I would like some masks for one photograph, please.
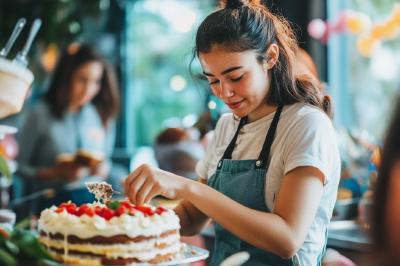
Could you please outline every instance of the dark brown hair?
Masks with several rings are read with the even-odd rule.
[[[166,144],[177,143],[177,142],[190,139],[190,135],[189,134],[185,129],[181,128],[168,128],[164,130],[156,137],[156,143],[159,144]]]
[[[100,89],[97,95],[93,98],[92,102],[96,108],[102,120],[103,125],[107,126],[109,120],[115,117],[119,110],[119,95],[118,86],[115,74],[111,66],[106,62],[104,58],[88,45],[84,44],[72,44],[66,49],[65,49],[60,57],[52,77],[48,90],[44,96],[54,116],[61,119],[67,111],[71,92],[71,83],[73,75],[77,69],[86,63],[95,61],[101,63],[104,69],[101,81]]]
[[[292,30],[289,24],[285,19],[270,12],[266,6],[262,4],[260,0],[256,1],[247,0],[226,0],[221,2],[221,8],[207,16],[198,29],[196,37],[196,45],[193,53],[198,56],[201,53],[205,53],[210,52],[214,44],[222,45],[227,51],[238,52],[249,50],[254,50],[258,55],[258,60],[260,64],[267,60],[266,53],[270,45],[274,43],[278,45],[279,49],[279,58],[272,70],[271,77],[271,87],[266,99],[267,103],[271,105],[286,105],[298,102],[304,102],[320,108],[331,117],[331,109],[330,98],[323,95],[315,81],[309,75],[304,75],[296,76],[293,70],[294,61],[298,47],[296,39]]]
[[[397,104],[386,134],[381,157],[380,166],[378,170],[378,177],[375,190],[374,209],[372,220],[372,237],[377,248],[384,250],[386,249],[387,245],[386,245],[390,232],[387,232],[386,219],[387,205],[387,201],[390,181],[391,173],[396,162],[400,161],[400,94],[397,100]],[[400,210],[391,210],[395,212]]]

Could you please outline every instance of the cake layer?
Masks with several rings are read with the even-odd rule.
[[[103,255],[94,254],[69,250],[69,251],[54,249],[50,249],[49,253],[56,259],[67,264],[76,265],[84,265],[88,266],[93,265],[128,265],[134,263],[146,262],[147,263],[158,263],[176,259],[178,254],[182,247],[180,243],[164,248],[155,248],[146,252],[136,252],[128,254],[124,257],[116,257],[114,258]]]
[[[137,242],[141,242],[146,240],[157,239],[161,239],[166,237],[170,235],[175,235],[179,238],[179,230],[170,230],[165,232],[164,232],[158,236],[144,236],[130,237],[126,235],[117,235],[108,237],[100,236],[96,236],[84,239],[73,235],[68,235],[66,240],[67,240],[69,244],[89,243],[98,244],[113,244],[122,243]],[[51,239],[60,240],[65,241],[65,236],[60,233],[52,234],[54,233],[47,233],[42,230],[40,233],[41,237],[47,237]]]
[[[132,253],[137,252],[146,252],[155,248],[160,249],[165,248],[176,245],[181,245],[179,241],[179,235],[171,235],[161,239],[153,239],[140,242],[132,242],[125,244],[118,244],[104,245],[85,243],[87,244],[71,244],[62,240],[52,240],[41,236],[40,241],[47,249],[53,248],[59,250],[77,251],[85,253],[97,254],[115,258],[118,257],[130,257]]]
[[[89,266],[101,266],[105,265],[110,266],[115,265],[122,266],[131,265],[135,266],[135,263],[140,263],[140,261],[136,259],[115,259],[111,260],[103,258],[98,258],[90,256],[74,255],[65,255],[50,251],[51,255],[58,260],[70,265]],[[176,256],[173,254],[167,254],[163,255],[160,255],[149,261],[147,263],[155,264],[175,259]]]

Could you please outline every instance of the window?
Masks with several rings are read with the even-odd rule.
[[[400,38],[384,41],[368,59],[364,57],[357,51],[357,40],[358,36],[341,34],[333,36],[330,40],[328,48],[329,76],[329,86],[335,100],[335,114],[336,124],[354,130],[366,132],[369,136],[370,141],[379,142],[386,127],[388,116],[391,111],[393,97],[399,87],[400,61]],[[395,6],[396,0],[328,0],[328,15],[331,20],[335,19],[342,10],[349,9],[363,13],[369,16],[373,24],[382,23],[390,17]]]
[[[153,0],[130,1],[127,7],[127,43],[126,47],[127,65],[127,86],[126,101],[128,145],[129,149],[144,145],[152,145],[155,137],[163,127],[185,124],[189,125],[193,123],[206,106],[206,90],[201,85],[194,82],[190,75],[188,66],[191,58],[194,45],[194,36],[197,26],[214,7],[215,1],[209,0],[205,1]],[[194,73],[200,72],[197,60],[193,65]]]

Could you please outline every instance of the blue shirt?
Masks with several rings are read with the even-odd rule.
[[[82,149],[105,154],[106,158],[110,157],[114,144],[115,137],[114,124],[113,122],[106,129],[103,125],[99,114],[94,105],[90,104],[84,106],[77,112],[68,112],[61,118],[55,117],[51,112],[48,105],[45,101],[41,101],[29,110],[26,118],[21,128],[18,136],[20,152],[17,159],[18,163],[17,174],[26,180],[35,180],[38,169],[55,166],[57,156],[63,153],[74,154],[78,149]],[[53,187],[60,184],[51,181],[44,184],[42,181],[39,185],[35,182],[36,189],[48,187]]]

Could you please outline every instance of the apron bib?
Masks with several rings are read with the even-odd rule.
[[[241,119],[237,130],[233,138],[225,151],[223,156],[218,164],[216,172],[212,175],[208,182],[210,186],[239,203],[249,208],[265,212],[270,212],[265,203],[265,181],[269,163],[268,158],[280,116],[283,106],[279,106],[275,114],[258,159],[256,160],[232,160],[232,153],[240,130],[246,122],[246,118]],[[292,259],[286,260],[270,252],[258,248],[240,239],[230,232],[226,230],[217,223],[215,226],[215,246],[213,256],[211,260],[211,265],[216,266],[220,264],[225,258],[235,253],[242,251],[247,251],[250,255],[250,259],[243,265],[249,265],[253,266],[260,265],[289,266],[294,266]]]

